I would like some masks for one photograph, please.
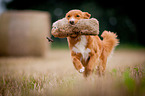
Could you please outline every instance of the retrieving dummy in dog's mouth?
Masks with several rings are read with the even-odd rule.
[[[99,24],[98,20],[94,18],[88,19],[82,19],[78,21],[75,25],[71,25],[66,18],[62,18],[64,19],[61,19],[53,23],[51,33],[54,37],[64,38],[74,34],[87,35],[98,35],[99,33]]]

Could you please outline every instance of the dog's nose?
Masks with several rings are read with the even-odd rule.
[[[70,24],[74,25],[74,21],[69,21]]]

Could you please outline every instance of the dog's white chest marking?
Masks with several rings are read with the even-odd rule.
[[[75,44],[76,45],[72,48],[72,52],[73,51],[77,53],[81,53],[84,60],[86,61],[88,59],[89,55],[89,53],[92,51],[88,48],[86,48],[87,42],[87,40],[85,36],[81,36],[81,38],[80,36],[81,40]]]

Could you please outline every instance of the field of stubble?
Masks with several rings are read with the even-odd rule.
[[[46,57],[42,58],[36,57],[0,57],[0,96],[145,96],[145,50],[118,50],[114,52],[107,65],[107,67],[106,72],[104,76],[100,77],[94,74],[87,79],[84,78],[83,75],[77,72],[72,64],[69,50],[51,50]]]

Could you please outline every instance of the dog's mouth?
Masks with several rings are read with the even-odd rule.
[[[71,38],[76,38],[81,35],[80,32],[74,31],[74,34],[70,35]]]
[[[74,38],[78,37],[78,34],[73,34],[69,37]]]

